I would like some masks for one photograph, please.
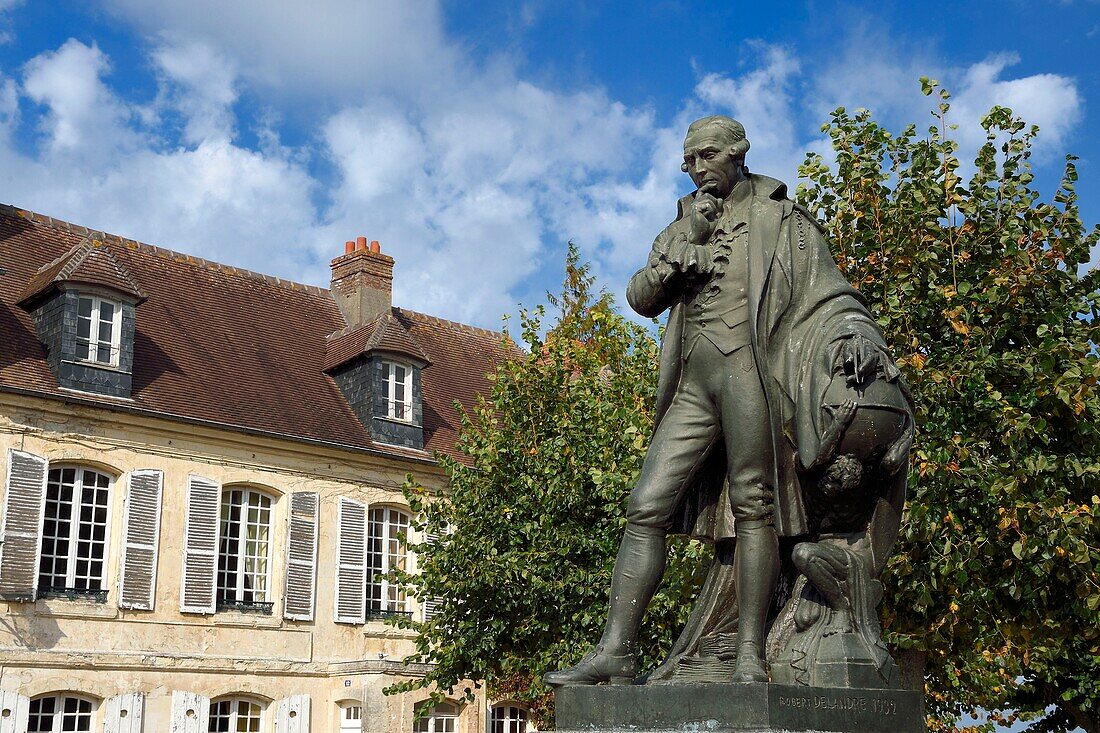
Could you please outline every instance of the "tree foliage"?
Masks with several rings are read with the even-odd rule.
[[[835,167],[812,155],[800,171],[810,182],[799,187],[800,200],[826,224],[839,266],[866,296],[916,396],[919,437],[914,450],[907,520],[898,549],[888,568],[884,620],[891,643],[923,653],[930,714],[942,726],[977,708],[1017,711],[991,720],[1028,720],[1034,730],[1098,730],[1100,699],[1100,413],[1096,269],[1085,271],[1100,231],[1086,232],[1077,208],[1075,158],[1067,157],[1064,176],[1052,202],[1035,190],[1029,160],[1036,131],[999,106],[981,120],[987,136],[971,168],[964,168],[951,135],[949,94],[927,79],[921,82],[937,103],[934,123],[920,136],[913,125],[893,136],[864,112],[836,111],[825,128],[835,150]]]
[[[525,348],[496,369],[489,399],[464,416],[458,449],[469,460],[442,459],[451,486],[444,496],[431,496],[415,483],[405,488],[412,510],[422,516],[416,528],[441,538],[418,549],[419,574],[404,577],[414,596],[440,599],[439,612],[428,624],[414,624],[420,631],[413,661],[432,661],[436,666],[427,676],[400,688],[435,685],[437,696],[450,687],[472,696],[469,680],[486,680],[494,697],[527,700],[544,726],[550,719],[542,673],[573,663],[602,632],[613,560],[625,525],[625,501],[636,479],[652,429],[657,373],[657,343],[645,329],[618,314],[610,294],[593,292],[593,278],[570,245],[562,294],[550,300],[557,313],[549,325],[543,306],[520,314],[520,337]],[[684,623],[699,582],[701,545],[680,540],[673,544],[666,581],[647,614],[640,650],[646,662],[658,662],[671,634]]]
[[[836,161],[808,156],[798,199],[825,223],[838,265],[866,296],[916,396],[918,425],[906,522],[887,573],[883,618],[888,642],[923,666],[930,724],[949,729],[964,713],[997,709],[980,728],[1021,720],[1040,731],[1100,730],[1100,419],[1097,299],[1098,272],[1086,267],[1100,230],[1085,231],[1077,205],[1075,160],[1068,156],[1061,186],[1049,202],[1034,188],[1029,160],[1036,131],[999,106],[981,120],[988,137],[971,165],[962,162],[951,134],[949,95],[932,81],[921,82],[936,104],[934,122],[919,135],[914,124],[893,135],[863,111],[836,110],[823,129],[831,138]],[[565,285],[547,334],[544,308],[521,315],[521,339],[526,349],[498,368],[489,400],[464,416],[460,448],[467,461],[443,460],[451,490],[438,497],[411,483],[405,493],[429,533],[454,532],[418,548],[420,573],[403,577],[413,596],[441,599],[440,613],[429,623],[403,622],[420,630],[412,662],[435,662],[427,676],[392,688],[430,687],[438,697],[452,687],[472,696],[469,680],[487,680],[492,696],[532,701],[537,720],[550,722],[540,674],[576,660],[601,631],[612,564],[623,525],[623,505],[639,471],[653,419],[657,345],[645,330],[620,316],[608,294],[594,294],[589,274],[570,247]],[[696,543],[674,541],[667,578],[644,623],[643,664],[658,661],[686,618],[708,553]]]

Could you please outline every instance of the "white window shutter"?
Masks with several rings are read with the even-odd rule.
[[[430,622],[437,614],[444,599],[438,596],[427,599],[422,602],[423,621],[426,623]],[[425,532],[425,544],[431,545],[439,541],[441,534],[432,532]],[[444,529],[444,535],[450,534],[450,526]]]
[[[211,480],[192,474],[188,478],[187,502],[185,511],[186,523],[183,572],[181,582],[181,612],[210,614],[215,612],[215,598],[218,552],[219,512],[220,485]]]
[[[29,698],[12,691],[0,690],[0,733],[26,733],[29,723]]]
[[[319,496],[318,492],[301,492],[290,495],[290,519],[288,527],[286,580],[284,598],[284,615],[287,619],[312,621],[314,617],[314,608],[316,577]]]
[[[180,691],[174,691],[172,701],[172,714],[169,733],[207,733],[209,725],[210,699],[195,693]]]
[[[105,712],[103,733],[143,733],[144,694],[140,692],[131,692],[110,697],[105,702]]]
[[[367,522],[367,507],[361,503],[340,496],[338,516],[334,621],[345,623],[366,623],[366,574],[365,561]]]
[[[306,695],[293,695],[293,696],[279,700],[277,704],[276,725],[276,733],[310,733],[310,697]]]
[[[125,506],[124,543],[121,563],[119,607],[143,610],[154,610],[163,482],[163,473],[158,470],[140,470],[131,472]]]
[[[48,462],[45,458],[10,448],[3,510],[2,535],[0,539],[0,598],[11,601],[29,601],[35,599],[41,540],[42,519],[45,502]]]

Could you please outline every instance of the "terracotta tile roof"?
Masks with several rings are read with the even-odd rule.
[[[89,235],[77,245],[54,261],[44,265],[32,276],[19,302],[27,307],[39,296],[45,295],[57,284],[67,282],[90,284],[107,287],[136,299],[139,303],[145,300],[146,296],[128,269],[112,254],[104,242],[94,239]]]
[[[324,370],[328,371],[357,357],[372,351],[381,351],[410,357],[426,366],[431,365],[431,360],[411,333],[407,318],[401,315],[399,311],[394,310],[389,313],[384,313],[373,322],[360,327],[348,328],[330,335],[327,347]]]
[[[326,354],[323,368],[326,372],[352,359],[365,353],[375,331],[376,321],[357,327],[349,327],[334,333],[327,337]]]
[[[0,387],[64,396],[52,373],[28,312],[17,306],[33,282],[45,281],[57,261],[63,261],[90,236],[99,242],[91,251],[104,251],[143,290],[147,300],[137,307],[132,401],[126,404],[171,418],[208,421],[228,427],[383,451],[396,455],[425,454],[372,442],[331,377],[324,372],[334,340],[326,338],[346,326],[328,289],[294,283],[80,227],[12,207],[0,206],[0,265],[8,272],[0,276]],[[396,308],[388,324],[379,343],[391,348],[409,349],[411,342],[431,365],[423,373],[425,451],[453,454],[460,420],[454,402],[470,407],[491,387],[486,375],[505,353],[500,334]],[[340,346],[352,352],[376,333],[368,327]],[[120,401],[91,395],[86,397],[114,409]]]

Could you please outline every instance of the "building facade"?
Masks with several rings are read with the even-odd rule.
[[[416,720],[427,694],[383,695],[382,688],[425,671],[402,663],[412,649],[412,634],[385,623],[394,614],[422,620],[432,605],[406,595],[386,577],[389,569],[417,569],[406,544],[419,542],[400,489],[408,475],[435,492],[447,489],[435,453],[453,453],[459,418],[454,402],[470,406],[488,387],[486,375],[507,349],[499,334],[392,307],[393,263],[375,243],[350,242],[334,263],[331,289],[311,287],[201,260],[5,206],[0,214],[0,412],[0,469],[4,473],[0,540],[0,733],[71,731],[206,733],[212,731],[423,733],[524,733],[527,713],[507,700],[440,704]]]

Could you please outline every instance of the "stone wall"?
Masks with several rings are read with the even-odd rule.
[[[340,700],[361,700],[367,713],[364,730],[379,733],[412,733],[412,709],[428,693],[383,697],[380,689],[417,670],[403,668],[399,662],[413,650],[412,634],[373,619],[363,624],[334,623],[336,507],[341,496],[369,505],[403,506],[400,488],[408,471],[426,486],[439,491],[445,478],[435,464],[257,437],[55,401],[0,393],[0,476],[6,471],[10,448],[46,457],[51,463],[82,464],[113,475],[105,584],[109,594],[105,603],[56,599],[0,604],[0,690],[31,696],[67,690],[101,700],[129,691],[146,694],[145,731],[168,732],[173,691],[185,691],[211,698],[243,692],[272,708],[278,700],[302,693],[311,696],[313,731],[337,731]],[[209,615],[181,613],[180,602],[188,474],[194,473],[224,484],[248,484],[274,496],[272,529],[271,616],[223,610]],[[129,473],[143,468],[164,471],[163,501],[154,610],[140,611],[118,608],[118,584],[126,482]],[[282,618],[289,494],[298,491],[318,491],[320,507],[315,613],[313,621],[292,621]],[[462,708],[458,733],[483,733],[484,700]],[[265,715],[265,732],[273,727],[274,713]],[[408,606],[418,613],[414,599]]]

